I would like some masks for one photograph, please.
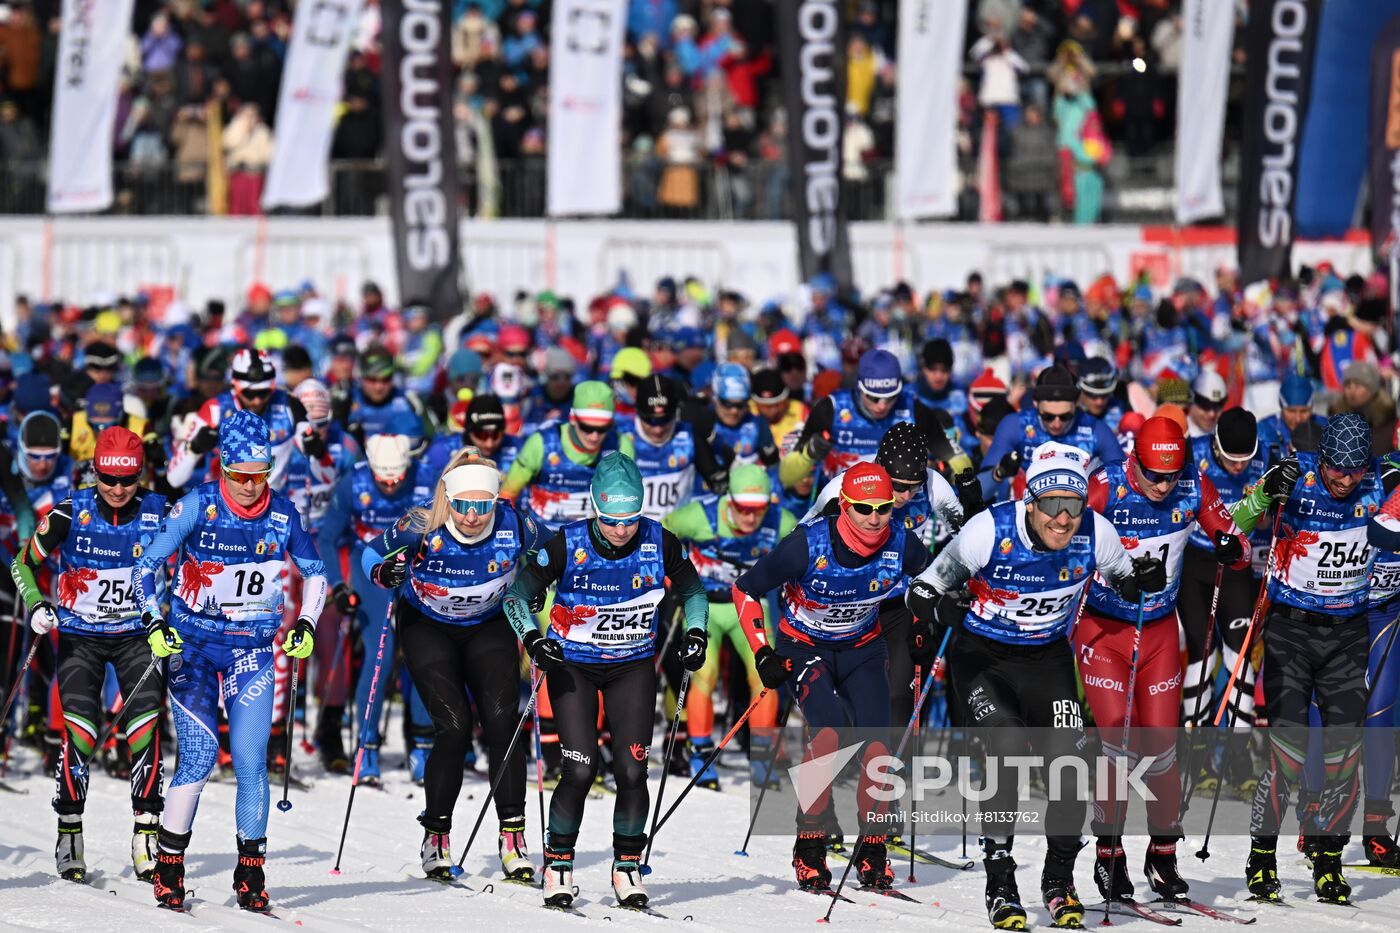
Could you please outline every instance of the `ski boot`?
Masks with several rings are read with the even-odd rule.
[[[641,861],[646,837],[642,835],[628,836],[620,836],[614,833],[614,861],[611,874],[611,882],[619,906],[634,909],[644,909],[648,903],[648,896],[641,880]]]
[[[357,767],[354,778],[355,782],[377,788],[382,786],[382,781],[379,762],[379,749],[377,745],[365,745],[361,748],[363,753]]]
[[[449,834],[445,832],[438,832],[425,828],[423,840],[420,847],[421,864],[426,877],[433,880],[448,881],[452,878],[451,869],[453,865],[450,853]]]
[[[994,928],[1004,930],[1024,930],[1026,926],[1026,911],[1022,905],[1014,873],[1016,865],[1009,852],[1002,849],[986,853],[984,861],[986,875],[985,902],[989,920]]]
[[[573,849],[557,850],[546,847],[544,855],[545,859],[543,893],[545,906],[559,908],[570,908],[580,889],[573,883]]]
[[[688,742],[676,741],[673,746],[669,760],[667,764],[668,773],[672,776],[687,778],[691,776]]]
[[[1344,877],[1342,871],[1342,855],[1347,838],[1338,836],[1318,837],[1318,847],[1314,850],[1313,865],[1314,891],[1319,901],[1337,904],[1346,904],[1350,902],[1351,887]]]
[[[1186,896],[1189,886],[1179,873],[1176,856],[1177,836],[1152,836],[1149,842],[1144,864],[1144,871],[1151,889],[1159,898],[1167,900],[1177,899]]]
[[[343,706],[326,706],[321,709],[315,737],[318,752],[322,765],[329,774],[348,774],[350,770],[350,763],[344,747],[342,735]]]
[[[821,891],[829,890],[832,875],[826,864],[826,834],[820,831],[799,832],[793,850],[792,864],[796,872],[796,879],[800,890]]]
[[[1388,819],[1395,814],[1390,800],[1366,800],[1363,827],[1363,844],[1369,864],[1380,867],[1393,868],[1400,868],[1400,848],[1396,844],[1388,829]]]
[[[1047,844],[1047,852],[1041,878],[1042,900],[1051,916],[1052,926],[1065,929],[1079,929],[1083,928],[1084,908],[1074,883],[1074,866],[1080,846],[1077,838],[1071,842],[1058,844],[1052,839]]]
[[[408,761],[411,779],[418,786],[423,787],[427,762],[431,747],[415,746],[409,752]]]
[[[158,907],[181,911],[186,910],[186,890],[184,885],[185,851],[190,839],[190,834],[173,834],[162,828],[158,832],[158,845],[153,883],[153,891]]]
[[[858,879],[862,887],[885,889],[892,887],[894,876],[893,866],[887,856],[886,835],[865,835],[860,838],[858,860],[856,867]]]
[[[714,749],[713,739],[707,737],[689,740],[688,745],[690,769],[689,773],[691,777],[700,776],[696,785],[707,790],[720,790],[718,774],[714,762],[706,768],[705,761]]]
[[[250,840],[238,839],[238,859],[232,886],[237,895],[237,902],[240,909],[255,912],[267,912],[270,906],[269,897],[265,889],[264,867],[265,863],[266,838]]]
[[[1190,734],[1190,746],[1187,761],[1195,766],[1195,793],[1202,795],[1213,795],[1220,780],[1214,766],[1211,737],[1212,731],[1204,727],[1196,727]]]
[[[533,884],[534,874],[534,867],[527,853],[525,834],[525,821],[523,817],[501,820],[498,837],[498,853],[506,880]]]
[[[159,829],[159,814],[136,811],[131,846],[132,863],[137,880],[149,882],[153,880],[157,859],[157,837]]]
[[[1133,901],[1134,888],[1127,871],[1126,856],[1119,836],[1100,836],[1097,843],[1094,876],[1099,892],[1106,901]]]
[[[753,788],[762,788],[766,779],[768,789],[780,789],[782,785],[779,775],[781,770],[773,759],[774,739],[770,736],[752,736],[750,746],[749,763]]]
[[[1281,884],[1278,877],[1276,854],[1276,837],[1256,837],[1251,839],[1251,848],[1245,870],[1247,885],[1251,900],[1276,902],[1281,901]]]
[[[58,873],[64,879],[82,882],[86,876],[81,814],[59,815],[58,826],[58,834],[55,855]]]

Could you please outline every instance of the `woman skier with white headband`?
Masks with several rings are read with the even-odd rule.
[[[524,562],[550,534],[498,496],[501,478],[494,462],[481,457],[476,447],[466,447],[454,454],[437,485],[433,498],[410,510],[363,551],[360,567],[377,586],[397,590],[397,629],[403,656],[433,722],[435,741],[427,760],[424,778],[426,808],[419,818],[425,830],[421,851],[423,869],[428,878],[450,879],[449,833],[455,804],[463,781],[463,762],[472,745],[472,698],[476,704],[490,751],[490,780],[498,784],[494,800],[500,824],[498,852],[507,879],[530,882],[535,874],[525,848],[525,746],[519,742],[506,759],[519,714],[518,640],[502,611],[503,596]]]

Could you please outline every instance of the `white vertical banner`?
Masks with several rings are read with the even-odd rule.
[[[1175,177],[1177,223],[1188,224],[1204,218],[1218,217],[1224,213],[1221,179],[1222,144],[1234,27],[1235,4],[1221,0],[1184,0],[1182,13],[1184,36],[1179,75]]]
[[[958,189],[957,160],[958,89],[962,71],[965,24],[968,4],[963,0],[900,0],[897,60],[897,112],[895,142],[896,217],[903,220],[956,215]]]
[[[329,193],[327,170],[334,129],[335,109],[341,100],[344,69],[350,43],[359,20],[363,0],[302,0],[296,11],[291,40],[279,90],[276,130],[276,143],[261,202],[264,211],[280,205],[302,207],[321,203]]]
[[[52,213],[100,212],[113,202],[111,157],[118,81],[130,33],[134,0],[63,0],[48,163],[47,210]]]
[[[615,214],[621,210],[621,141],[623,43],[627,0],[555,0],[552,17],[547,162],[547,215]]]

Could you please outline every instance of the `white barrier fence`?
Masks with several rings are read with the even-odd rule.
[[[0,226],[0,315],[10,316],[16,295],[84,303],[98,290],[129,294],[146,287],[167,287],[195,306],[217,297],[237,308],[251,283],[262,281],[275,289],[310,279],[329,297],[355,296],[364,280],[376,280],[391,303],[398,302],[388,218],[100,218],[68,219],[5,218]],[[796,286],[796,249],[788,223],[499,220],[463,222],[462,239],[466,276],[472,291],[490,291],[504,302],[518,289],[550,289],[582,299],[610,288],[623,274],[636,292],[647,295],[658,277],[695,275],[709,285],[736,289],[755,301],[784,296]],[[1235,262],[1232,231],[1186,230],[1121,225],[1080,228],[1060,226],[854,223],[851,238],[857,282],[866,292],[905,279],[919,289],[961,287],[969,273],[979,269],[991,284],[1019,277],[1037,283],[1052,275],[1087,282],[1108,271],[1120,282],[1145,267],[1162,286],[1184,273],[1211,285],[1216,266]],[[1298,244],[1295,263],[1331,261],[1341,275],[1372,270],[1365,237],[1353,236],[1343,240]]]

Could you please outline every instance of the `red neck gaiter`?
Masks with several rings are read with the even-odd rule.
[[[246,508],[238,504],[231,495],[226,479],[221,475],[219,481],[221,495],[225,503],[235,515],[244,520],[250,520],[258,517],[265,511],[270,501],[270,485],[264,484],[262,493],[251,507]]]
[[[887,524],[880,532],[872,533],[859,529],[849,517],[849,503],[843,503],[836,527],[842,541],[856,553],[863,557],[870,557],[883,546],[890,536],[890,530]]]

